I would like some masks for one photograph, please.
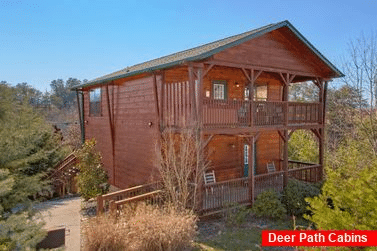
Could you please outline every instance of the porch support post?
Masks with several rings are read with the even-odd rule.
[[[320,173],[318,175],[320,180],[323,180],[323,176],[324,158],[324,130],[325,129],[322,128],[318,129],[319,135],[318,139],[319,149],[319,163],[321,167],[320,168]]]
[[[165,92],[165,75],[163,70],[161,73],[160,81],[161,85],[161,97],[159,101],[160,103],[160,122],[160,129],[163,129],[164,127],[164,112],[165,106],[164,108]]]
[[[203,69],[202,67],[198,67],[196,72],[197,78],[196,97],[197,95],[197,119],[199,128],[202,128],[202,117],[203,99]]]
[[[254,163],[254,145],[255,141],[254,136],[249,137],[251,138],[247,138],[247,142],[249,146],[248,149],[248,161],[249,165],[248,174],[249,194],[250,198],[250,202],[253,206],[255,198],[254,196],[255,186]]]
[[[254,85],[256,80],[260,75],[262,72],[262,70],[256,71],[252,68],[250,70],[250,75],[245,68],[241,68],[246,78],[248,79],[249,83],[249,93],[250,109],[250,127],[253,127],[254,125],[254,117],[253,119],[254,111],[254,99],[253,101],[254,95]]]
[[[188,66],[189,88],[190,96],[192,105],[191,112],[191,122],[194,122],[194,126],[195,125],[197,121],[197,117],[196,98],[195,82],[194,69],[192,65],[190,65]]]
[[[283,81],[283,91],[282,100],[285,104],[284,129],[282,134],[284,143],[283,148],[283,185],[285,188],[288,182],[288,143],[289,139],[288,130],[288,123],[289,115],[288,117],[289,112],[289,108],[288,104],[289,98],[289,87],[290,83],[294,80],[295,74],[285,73],[286,74],[280,73],[280,75]]]

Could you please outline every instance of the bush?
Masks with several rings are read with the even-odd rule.
[[[224,213],[224,218],[227,225],[239,225],[245,222],[247,216],[251,213],[251,209],[250,209],[245,205],[241,205],[237,203],[232,203],[228,205]]]
[[[284,188],[281,201],[285,206],[289,215],[301,216],[311,212],[307,209],[308,205],[304,198],[317,196],[320,192],[320,186],[317,184],[310,184],[299,181],[298,180],[290,179],[286,187]]]
[[[77,177],[79,191],[82,197],[87,200],[96,196],[107,192],[109,188],[108,182],[108,177],[106,172],[103,168],[101,161],[101,156],[95,148],[96,142],[93,138],[92,140],[86,141],[82,148],[77,152],[77,156],[79,160],[79,164],[78,165],[80,172]]]
[[[279,199],[278,195],[274,190],[270,189],[268,190],[263,192],[258,195],[254,204],[252,208],[252,212],[256,214],[256,216],[260,216],[258,217],[265,216],[270,217],[274,219],[283,219],[285,216],[287,211],[286,210],[284,206]]]
[[[172,206],[167,206],[160,208],[142,203],[134,209],[129,208],[121,212],[117,219],[102,215],[88,221],[84,228],[85,250],[91,251],[94,250],[147,250],[181,250],[186,247],[190,246],[196,234],[196,225],[197,217],[190,212],[179,210]]]

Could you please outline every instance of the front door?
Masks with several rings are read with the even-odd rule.
[[[244,155],[243,153],[244,158],[244,162],[243,177],[248,177],[249,165],[249,147],[251,147],[247,144],[244,144],[244,149],[243,147]]]

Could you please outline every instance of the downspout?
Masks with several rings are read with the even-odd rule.
[[[84,99],[83,92],[76,89],[77,102],[79,115],[80,128],[81,132],[81,141],[83,145],[85,142],[85,130],[84,113]],[[81,95],[81,102],[80,99],[80,93]]]

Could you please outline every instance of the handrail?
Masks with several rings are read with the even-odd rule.
[[[162,193],[162,190],[158,190],[150,192],[140,195],[125,199],[119,201],[115,201],[115,203],[117,206],[125,204],[131,202],[136,201],[150,197],[157,194]]]
[[[267,173],[255,175],[255,178],[261,178],[271,176],[280,175],[278,174],[282,174],[285,172],[283,171],[275,171],[277,172]]]
[[[299,168],[291,169],[288,170],[288,172],[292,172],[304,170],[316,168],[321,166],[320,164],[316,164],[314,165],[308,166]]]
[[[241,177],[243,178],[238,178],[225,181],[218,182],[206,184],[203,184],[204,187],[208,187],[212,186],[221,185],[232,182],[242,181],[244,180],[248,180],[248,177]]]
[[[294,163],[308,165],[317,165],[317,163],[305,162],[294,160],[288,160],[288,163]]]
[[[141,188],[150,187],[148,186],[157,185],[161,182],[152,182],[154,183],[143,184],[145,185],[140,185],[133,187],[118,191],[102,195],[103,200],[104,199],[107,199],[115,196],[119,196],[129,192],[136,191]]]
[[[51,178],[55,176],[55,175],[59,173],[63,170],[68,166],[69,167],[73,164],[77,162],[77,159],[74,153],[74,152],[70,154],[69,154],[66,158],[59,162],[59,164],[57,164],[55,169],[54,170],[48,177]]]

